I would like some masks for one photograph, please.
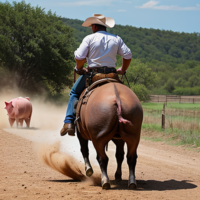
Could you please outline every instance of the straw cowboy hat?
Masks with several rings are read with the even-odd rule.
[[[82,25],[82,26],[86,27],[90,27],[93,24],[98,24],[102,25],[106,27],[113,28],[115,24],[115,22],[113,18],[109,17],[105,17],[104,15],[98,14],[93,14],[93,17],[90,17],[86,19]]]

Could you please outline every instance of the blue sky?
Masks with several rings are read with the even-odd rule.
[[[61,17],[84,20],[88,17],[92,16],[94,13],[98,14],[102,14],[108,17],[114,18],[116,24],[127,25],[138,27],[147,28],[151,28],[163,30],[171,30],[177,32],[189,32],[187,33],[200,32],[200,0],[134,0],[26,0],[26,3],[29,3],[33,6],[39,6],[46,9],[46,11],[51,10]],[[5,2],[4,0],[0,0],[0,2]],[[7,1],[11,3],[13,1],[9,0]],[[16,0],[16,2],[20,2],[21,1]]]

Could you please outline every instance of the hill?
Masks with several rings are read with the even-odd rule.
[[[157,82],[156,86],[150,89],[150,93],[155,94],[166,94],[189,95],[195,95],[200,94],[200,33],[184,33],[154,29],[138,28],[130,26],[115,25],[115,27],[107,31],[120,36],[131,50],[133,55],[134,61],[132,61],[132,65],[136,65],[139,63],[146,65],[150,68],[157,74]],[[76,49],[82,40],[85,36],[92,33],[91,28],[82,27],[81,25],[83,21],[75,19],[62,18],[63,23],[69,26],[74,29],[74,34],[76,41]],[[119,67],[120,63],[119,59],[117,64]]]
[[[108,32],[113,33],[111,34],[119,35],[129,47],[132,51],[133,55],[133,58],[137,59],[141,59],[146,62],[147,61],[156,60],[165,62],[170,63],[168,62],[179,63],[183,63],[188,60],[193,60],[200,61],[200,33],[193,33],[191,34],[182,32],[182,33],[177,32],[154,29],[138,28],[130,26],[115,25],[115,27],[111,29],[108,29]],[[67,25],[75,29],[75,38],[79,44],[85,36],[92,33],[91,29],[80,25],[84,22],[82,20],[62,18],[62,21]]]

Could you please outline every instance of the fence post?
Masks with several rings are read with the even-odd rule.
[[[163,104],[162,117],[162,122],[161,123],[162,129],[165,129],[165,103]]]

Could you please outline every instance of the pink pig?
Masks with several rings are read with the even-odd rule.
[[[7,114],[9,117],[9,121],[11,128],[13,125],[16,119],[17,128],[19,122],[22,127],[23,125],[23,121],[24,119],[28,128],[30,126],[30,122],[32,113],[32,106],[28,97],[24,98],[23,97],[19,97],[17,98],[10,100],[10,102],[5,102],[6,105],[5,108],[7,110]]]

